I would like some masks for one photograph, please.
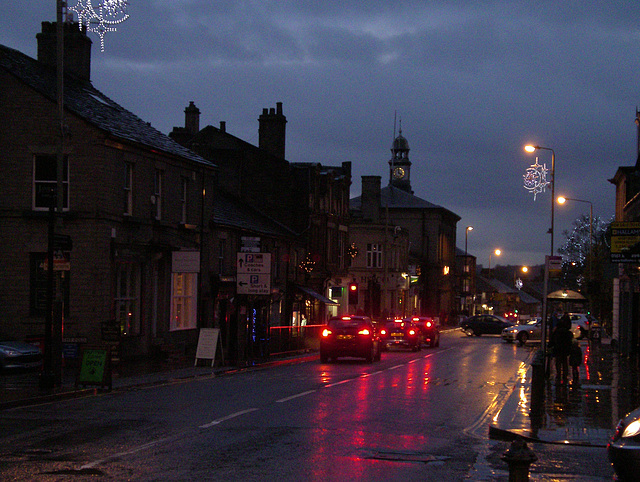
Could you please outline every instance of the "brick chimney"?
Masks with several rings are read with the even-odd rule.
[[[71,73],[83,80],[90,81],[91,52],[91,46],[92,42],[86,34],[86,26],[80,31],[78,22],[64,22],[64,67],[65,73]],[[57,26],[56,22],[42,22],[42,32],[36,35],[38,46],[37,59],[43,64],[54,67],[56,66]]]
[[[362,176],[361,208],[363,220],[375,223],[380,223],[381,192],[381,176]]]
[[[259,148],[263,149],[278,157],[285,159],[286,118],[283,114],[282,107],[282,102],[276,102],[276,109],[272,108],[270,109],[264,108],[262,113],[259,118]]]
[[[184,110],[185,114],[185,128],[188,134],[192,136],[196,134],[200,131],[199,127],[199,123],[200,111],[191,100],[189,104]]]

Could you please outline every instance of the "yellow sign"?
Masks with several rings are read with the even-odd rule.
[[[611,225],[611,262],[640,262],[640,222],[613,222]]]

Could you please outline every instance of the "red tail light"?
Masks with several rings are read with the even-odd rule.
[[[381,329],[380,333],[381,335],[385,335],[386,334],[386,330],[385,329]]]
[[[325,328],[322,333],[322,336],[325,337],[326,337],[332,334],[332,331],[330,329],[326,328]]]
[[[413,336],[414,335],[416,334],[415,330],[411,329],[410,331],[409,329],[409,334]]]
[[[432,326],[432,323],[429,321],[426,322],[426,327],[428,327],[428,328]]]
[[[358,333],[360,335],[370,335],[370,330],[365,328],[365,329],[360,330]]]

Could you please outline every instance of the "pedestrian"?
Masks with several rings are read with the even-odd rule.
[[[556,384],[559,385],[563,384],[566,385],[568,381],[568,358],[570,354],[572,345],[573,335],[571,331],[571,324],[568,316],[563,316],[551,335],[551,339],[550,341],[555,359],[556,371]],[[569,320],[568,327],[565,320]]]
[[[572,385],[575,387],[579,387],[579,367],[582,363],[582,350],[577,339],[572,339],[572,345],[571,350],[569,356],[569,364],[572,370]]]

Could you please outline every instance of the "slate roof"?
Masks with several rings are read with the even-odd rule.
[[[125,109],[93,87],[91,82],[82,80],[70,74],[64,78],[64,108],[87,122],[119,139],[142,145],[175,156],[215,168],[213,163],[177,143],[168,136],[155,129],[151,125]],[[56,70],[14,49],[0,45],[0,67],[53,102],[57,102],[56,91]]]
[[[213,201],[214,205],[214,222],[219,226],[228,226],[237,229],[259,234],[276,237],[289,237],[296,236],[295,232],[282,224],[226,193],[218,190]]]
[[[381,207],[393,209],[395,208],[402,209],[438,209],[448,212],[459,220],[459,216],[443,207],[429,202],[392,185],[388,185],[380,190]],[[362,209],[362,197],[360,196],[351,199],[349,205],[351,210],[358,211]]]

